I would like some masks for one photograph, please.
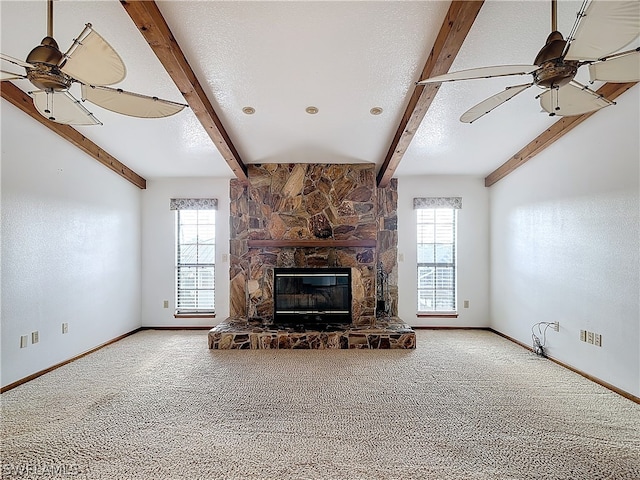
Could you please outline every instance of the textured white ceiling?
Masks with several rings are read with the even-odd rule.
[[[404,110],[405,101],[425,61],[448,7],[447,2],[204,2],[159,2],[159,7],[199,78],[206,80],[206,86],[219,110],[221,118],[245,163],[286,162],[318,162],[327,163],[360,162],[381,163]],[[257,111],[252,117],[242,113],[243,106],[253,106]],[[377,106],[384,109],[383,115],[373,116],[368,111]],[[312,105],[320,111],[315,115],[305,114],[305,108]]]
[[[228,132],[244,163],[285,162],[367,162],[381,165],[450,3],[446,1],[168,1],[156,2]],[[510,77],[443,84],[397,171],[397,176],[421,174],[454,174],[487,175],[555,121],[542,113],[535,97],[540,91],[535,86],[469,126],[457,120],[465,110],[507,86],[528,82],[530,77]],[[233,175],[190,109],[168,119],[135,119],[93,107],[89,108],[105,125],[78,128],[82,133],[144,177],[191,176],[229,176]],[[54,35],[63,51],[88,21],[119,52],[128,68],[127,78],[116,86],[128,90],[183,102],[182,96],[118,1],[55,0]],[[531,63],[550,32],[550,1],[514,1],[490,0],[485,3],[451,70],[499,64]],[[46,1],[27,1],[0,1],[1,52],[23,59],[46,33]],[[580,1],[560,0],[557,26],[566,35],[572,27]],[[4,103],[2,111],[3,121],[22,113]],[[368,112],[373,107],[383,107],[383,115],[373,116]],[[254,107],[257,113],[249,116],[241,112],[244,106]],[[311,104],[320,110],[315,116],[304,112]],[[32,88],[27,81],[16,82],[24,91]]]

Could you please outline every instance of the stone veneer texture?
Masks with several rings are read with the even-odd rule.
[[[230,313],[232,317],[260,320],[268,324],[273,318],[273,267],[352,267],[352,300],[353,324],[357,326],[375,325],[376,320],[376,266],[380,263],[388,278],[386,298],[390,306],[388,315],[397,316],[397,182],[394,178],[389,187],[382,189],[376,188],[374,166],[366,164],[264,164],[248,166],[248,184],[244,185],[236,179],[231,180],[230,191]],[[306,240],[325,241],[328,246],[277,246],[261,247],[248,246],[250,240],[270,240],[277,241]],[[331,240],[374,240],[376,247],[338,247],[331,244]]]
[[[412,349],[416,347],[416,340],[415,333],[408,325],[404,324],[398,319],[391,318],[386,321],[378,321],[376,327],[355,327],[324,331],[311,330],[301,331],[286,327],[268,328],[259,323],[249,322],[245,319],[236,319],[230,318],[210,330],[208,334],[208,344],[210,349]]]

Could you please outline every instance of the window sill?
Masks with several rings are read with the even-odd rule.
[[[215,313],[180,313],[176,312],[175,314],[174,312],[174,318],[214,318],[216,317]]]
[[[417,312],[416,315],[417,318],[427,318],[431,317],[436,318],[458,318],[458,315],[459,316],[457,312]]]

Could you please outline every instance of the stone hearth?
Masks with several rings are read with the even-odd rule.
[[[398,318],[394,318],[387,321],[379,321],[374,327],[341,326],[329,327],[323,331],[315,330],[307,330],[301,331],[293,327],[266,325],[259,321],[248,321],[242,318],[231,318],[209,330],[208,339],[210,349],[410,349],[415,348],[415,332]]]

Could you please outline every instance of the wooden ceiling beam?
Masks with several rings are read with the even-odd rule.
[[[420,77],[423,79],[448,72],[480,10],[485,0],[458,1],[454,0],[451,4]],[[387,154],[377,176],[377,186],[386,187],[391,179],[438,91],[440,84],[429,84],[427,85],[417,85],[402,118]]]
[[[60,124],[49,120],[42,116],[36,109],[30,96],[11,82],[4,81],[0,89],[0,93],[3,98],[75,146],[99,162],[141,189],[146,189],[146,180],[72,127],[68,125]]]
[[[122,5],[167,71],[179,89],[196,116],[215,145],[238,179],[243,182],[247,182],[247,167],[242,161],[237,151],[197,78],[158,7],[154,1],[142,1],[120,0]]]
[[[489,187],[496,183],[548,147],[570,131],[575,127],[599,111],[598,110],[578,116],[571,116],[563,117],[546,130],[485,178],[485,186]],[[597,90],[597,93],[612,101],[638,83],[636,82],[628,83],[607,83]]]

